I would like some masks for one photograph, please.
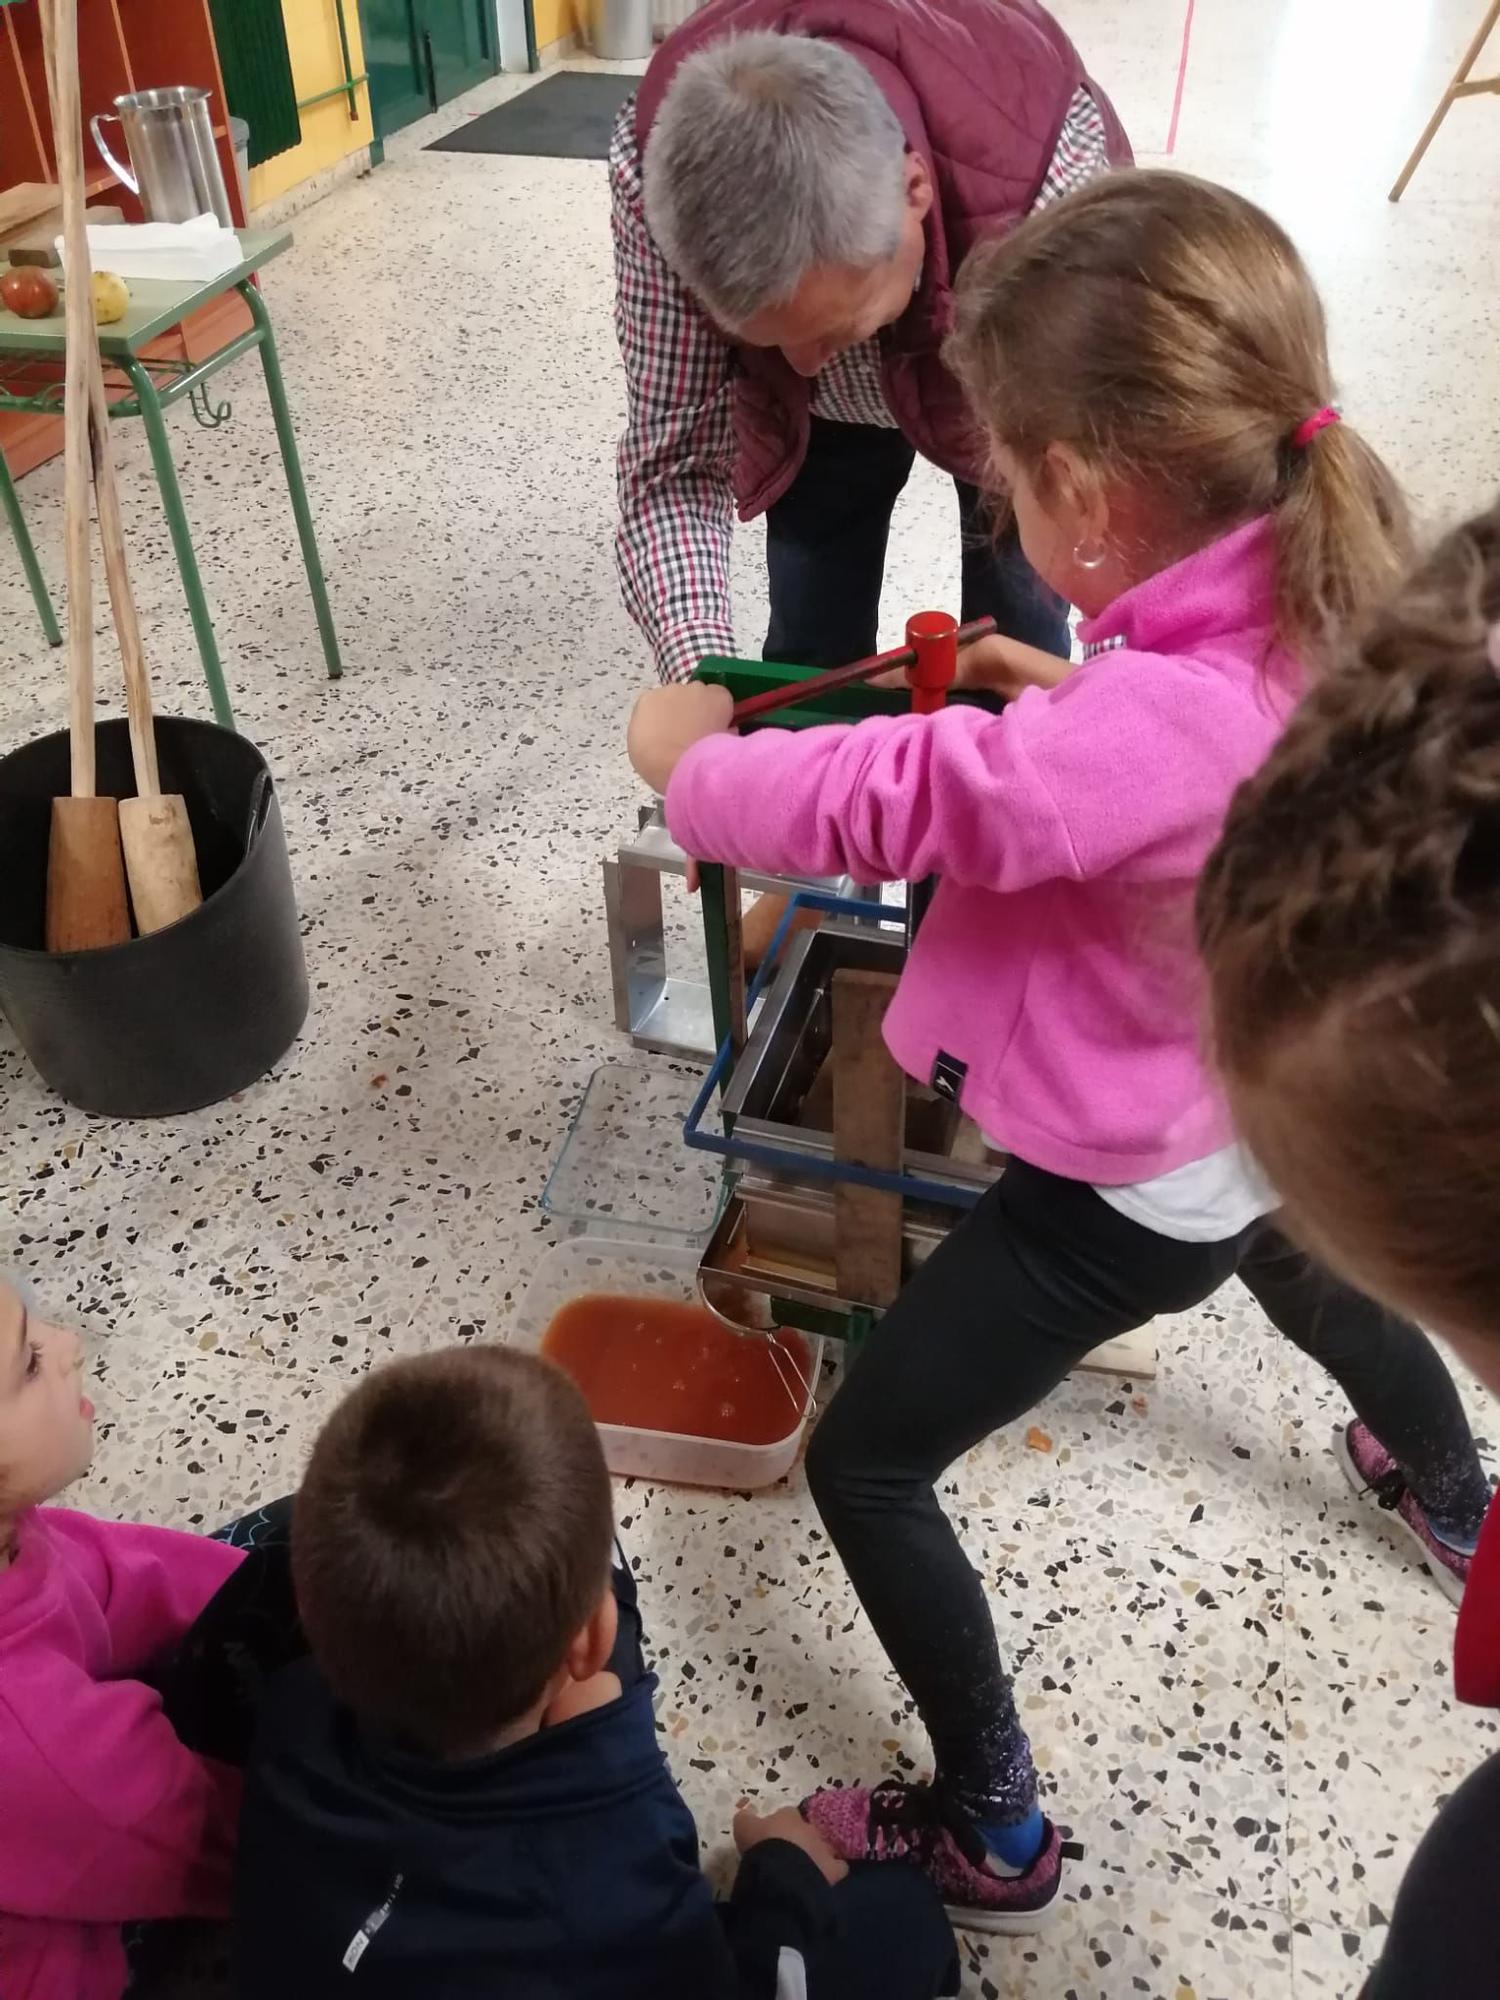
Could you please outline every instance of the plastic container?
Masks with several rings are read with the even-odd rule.
[[[593,1071],[540,1201],[543,1209],[566,1233],[594,1232],[615,1239],[706,1245],[725,1196],[721,1161],[684,1143],[683,1128],[702,1077],[658,1061],[644,1064],[604,1063]]]
[[[43,949],[50,801],[70,787],[67,733],[41,738],[0,759],[0,1007],[27,1056],[53,1090],[88,1112],[127,1118],[179,1114],[220,1101],[258,1079],[282,1057],[301,1029],[310,997],[281,812],[265,760],[253,744],[233,731],[195,720],[157,718],[156,733],[162,791],[184,795],[197,849],[203,904],[175,925],[109,948],[52,954]],[[118,718],[99,724],[96,735],[99,792],[121,797],[135,793],[126,724]]]
[[[247,121],[231,115],[227,120],[229,134],[236,165],[236,172],[243,210],[248,222],[250,212],[249,161],[250,128]]]
[[[653,0],[593,0],[593,54],[602,60],[633,60],[649,58],[653,51]]]
[[[552,1246],[529,1283],[508,1341],[530,1352],[538,1352],[552,1319],[565,1305],[581,1296],[601,1293],[698,1304],[696,1248],[582,1236]],[[822,1338],[800,1335],[809,1357],[794,1422],[784,1438],[762,1445],[606,1424],[598,1425],[606,1461],[613,1474],[700,1486],[754,1491],[784,1478],[797,1459],[821,1369]]]

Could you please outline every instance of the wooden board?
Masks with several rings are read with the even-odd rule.
[[[0,231],[0,244],[12,265],[57,268],[62,263],[56,245],[61,232],[61,206],[36,220],[9,231]],[[117,207],[89,207],[88,220],[89,226],[124,223],[124,210]]]
[[[58,191],[55,184],[40,182],[22,182],[0,193],[0,233],[8,232],[33,221],[58,207]]]
[[[37,217],[7,229],[0,229],[0,245],[11,264],[60,267],[61,261],[56,245],[62,226],[60,206],[56,206]]]
[[[881,1039],[882,1020],[897,983],[897,975],[845,967],[834,972],[832,984],[833,1137],[836,1160],[889,1172],[899,1171],[904,1149],[905,1079]],[[894,1302],[902,1282],[902,1200],[896,1193],[838,1182],[835,1187],[835,1256],[837,1289],[842,1298],[882,1308]]]

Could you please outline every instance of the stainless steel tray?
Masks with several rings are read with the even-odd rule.
[[[698,1268],[699,1292],[706,1306],[729,1324],[751,1333],[789,1324],[842,1337],[852,1317],[869,1313],[868,1302],[842,1295],[837,1284],[834,1233],[836,1172],[826,1062],[831,1044],[831,976],[842,965],[899,972],[905,956],[904,939],[840,917],[796,936],[759,1009],[722,1101],[730,1157],[744,1143],[739,1175]],[[967,1207],[999,1176],[1005,1165],[955,1107],[910,1083],[903,1176],[919,1187],[902,1204],[902,1280],[906,1282],[942,1242]],[[1156,1371],[1155,1331],[1150,1325],[1096,1349],[1080,1366],[1130,1380],[1148,1380]]]
[[[826,1066],[831,1047],[832,975],[843,967],[899,972],[906,956],[903,939],[850,920],[836,919],[795,936],[760,1007],[723,1099],[722,1108],[732,1154],[737,1143],[778,1148],[787,1176],[794,1176],[799,1157],[829,1164],[834,1158],[830,1075]],[[922,1087],[908,1082],[906,1143],[902,1173],[954,1192],[957,1206],[973,1200],[997,1175],[1001,1167],[957,1107]]]
[[[699,1267],[699,1289],[705,1305],[725,1322],[749,1331],[767,1331],[784,1321],[773,1313],[774,1305],[822,1309],[845,1317],[866,1302],[840,1296],[835,1273],[833,1184],[795,1184],[776,1177],[743,1176],[726,1206]],[[909,1201],[903,1208],[903,1278],[908,1278],[942,1241],[955,1219],[954,1210]]]
[[[698,1291],[706,1307],[729,1325],[748,1334],[763,1334],[788,1325],[842,1339],[848,1329],[839,1323],[871,1310],[861,1301],[840,1297],[833,1270],[833,1191],[829,1185],[759,1189],[748,1176],[727,1205],[698,1269]],[[1098,1347],[1077,1363],[1079,1369],[1133,1382],[1150,1381],[1158,1371],[1156,1322],[1147,1325]],[[903,1212],[903,1281],[925,1262],[955,1223],[954,1211],[937,1205],[908,1202]]]

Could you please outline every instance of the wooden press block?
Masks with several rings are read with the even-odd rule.
[[[897,983],[897,975],[845,967],[834,972],[832,986],[833,1137],[835,1159],[892,1173],[900,1170],[904,1148],[905,1079],[880,1036],[884,1015]],[[891,1305],[900,1291],[902,1271],[902,1201],[897,1193],[840,1183],[835,1184],[835,1269],[840,1297],[879,1308]]]

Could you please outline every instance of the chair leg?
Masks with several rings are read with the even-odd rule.
[[[1388,199],[1393,203],[1398,202],[1452,105],[1500,18],[1500,0],[1492,0],[1483,21],[1414,149],[1389,193]]]
[[[239,287],[260,332],[260,356],[295,521],[322,644],[328,678],[341,678],[343,668],[322,566],[269,313],[259,289],[248,280]]]
[[[0,502],[8,521],[44,632],[50,646],[57,647],[62,644],[62,636],[2,448],[0,448]]]
[[[123,363],[138,399],[169,531],[216,720],[222,728],[233,730],[235,725],[212,620],[203,587],[172,455],[164,411],[148,371],[137,358]]]

